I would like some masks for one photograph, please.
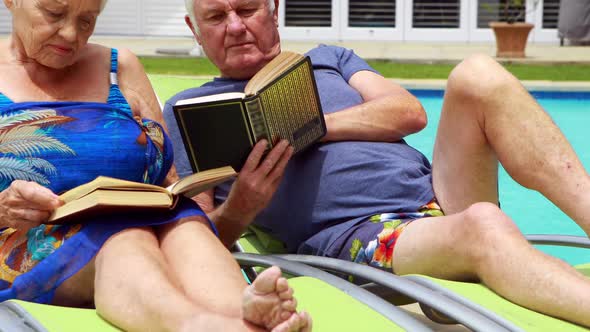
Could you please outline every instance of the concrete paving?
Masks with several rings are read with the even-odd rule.
[[[491,56],[495,56],[495,45],[491,43],[427,43],[354,41],[346,42],[337,41],[328,43],[354,49],[357,54],[366,59],[382,59],[400,62],[429,63],[457,63],[469,55],[477,53],[487,54]],[[188,37],[175,38],[147,37],[94,36],[91,41],[118,48],[126,47],[139,56],[190,56],[190,51],[199,50],[193,39]],[[527,46],[526,53],[528,57],[521,59],[512,59],[498,58],[502,62],[529,63],[570,64],[574,63],[583,64],[590,64],[590,46],[564,46],[544,44],[531,44]],[[304,52],[316,46],[319,42],[282,41],[283,49],[300,52]],[[0,40],[7,38],[7,35],[0,35]]]
[[[382,59],[401,62],[430,63],[456,63],[471,54],[478,53],[487,54],[491,56],[495,56],[495,45],[491,43],[425,43],[358,41],[342,42],[337,41],[328,43],[354,49],[357,54],[367,59]],[[111,37],[99,36],[92,38],[92,41],[115,47],[127,47],[137,54],[144,56],[189,56],[189,52],[195,49],[196,43],[190,38],[121,37]],[[544,44],[528,44],[526,52],[528,57],[521,59],[509,59],[499,58],[500,62],[567,64],[577,63],[590,64],[590,46],[564,46]],[[304,52],[316,46],[319,42],[282,41],[283,49],[300,52]]]
[[[332,44],[354,49],[357,54],[366,59],[382,59],[396,62],[417,63],[446,63],[455,64],[471,54],[480,53],[495,56],[495,45],[491,43],[474,44],[470,43],[435,43],[369,42],[357,41],[355,42],[329,42]],[[168,57],[179,57],[200,56],[200,49],[192,38],[186,37],[177,38],[145,37],[96,36],[91,38],[91,42],[99,43],[110,47],[127,48],[139,56]],[[527,57],[523,59],[496,59],[504,63],[551,64],[583,64],[590,65],[590,46],[565,46],[542,44],[529,44],[526,51]],[[531,90],[545,90],[549,88],[553,90],[582,91],[590,91],[590,82],[564,82],[528,81],[523,83]],[[444,88],[446,80],[408,80],[400,79],[396,81],[409,88]],[[318,42],[282,41],[283,49],[302,53],[316,46]],[[7,35],[0,35],[0,40],[7,38]]]

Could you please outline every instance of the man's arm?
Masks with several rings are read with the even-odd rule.
[[[395,142],[408,135],[422,130],[426,125],[427,121],[426,114],[418,99],[401,86],[371,71],[360,71],[350,76],[349,85],[361,93],[364,103],[338,112],[331,113],[326,115],[327,134],[322,141],[339,141],[350,140]]]
[[[293,148],[289,146],[286,140],[280,142],[262,159],[266,145],[266,141],[262,140],[255,145],[247,160],[234,183],[225,202],[215,209],[214,204],[213,191],[204,192],[194,198],[218,229],[221,241],[228,249],[233,244],[253,221],[257,214],[268,205],[279,185],[284,173],[285,168],[293,152]]]

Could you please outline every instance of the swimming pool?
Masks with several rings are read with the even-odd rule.
[[[499,175],[499,186],[502,208],[516,223],[524,234],[552,234],[585,235],[583,231],[574,222],[540,194],[518,185],[502,168]],[[579,156],[587,170],[590,169],[590,132],[588,128],[590,121],[590,92],[559,92],[544,91],[532,92],[534,96],[562,130]],[[443,90],[411,90],[419,98],[427,112],[429,122],[427,127],[422,131],[407,138],[407,142],[421,151],[431,160],[434,141],[442,104]],[[590,250],[570,248],[559,248],[547,246],[539,246],[543,251],[567,261],[572,264],[577,264],[590,262]]]

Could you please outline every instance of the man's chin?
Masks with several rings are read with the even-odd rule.
[[[233,73],[232,76],[243,79],[244,78],[250,78],[258,71],[268,62],[262,54],[256,55],[248,55],[234,56],[229,64],[230,71]]]

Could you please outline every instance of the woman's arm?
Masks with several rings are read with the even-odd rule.
[[[142,64],[137,57],[133,53],[126,49],[120,49],[118,58],[119,64],[119,72],[118,79],[120,89],[130,105],[134,115],[144,119],[148,119],[160,123],[167,132],[167,128],[163,117],[160,104]],[[162,184],[166,186],[178,180],[178,176],[173,165]]]
[[[360,71],[351,76],[349,82],[350,86],[357,90],[363,98],[364,103],[338,112],[331,113],[326,115],[327,134],[322,141],[339,141],[350,140],[395,142],[408,135],[419,131],[425,127],[427,121],[426,114],[418,99],[401,86],[373,72],[367,71]]]

